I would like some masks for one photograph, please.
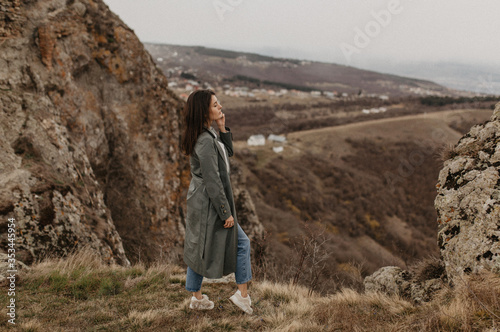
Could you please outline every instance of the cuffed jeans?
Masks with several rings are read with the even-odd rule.
[[[239,284],[244,284],[251,280],[252,276],[251,268],[250,253],[251,252],[250,245],[250,241],[238,223],[238,244],[237,259],[235,275],[236,283]],[[203,279],[203,276],[197,273],[189,267],[187,269],[186,282],[185,289],[191,292],[195,292],[200,291]]]

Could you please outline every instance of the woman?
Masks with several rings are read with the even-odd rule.
[[[229,157],[233,156],[232,135],[229,128],[225,126],[225,116],[213,90],[196,90],[188,98],[185,110],[185,129],[182,141],[182,148],[186,154],[190,156],[190,162],[192,178],[187,195],[186,229],[184,247],[184,260],[187,265],[186,290],[192,292],[190,308],[200,310],[212,309],[215,305],[206,295],[201,293],[202,277],[219,278],[234,271],[238,290],[229,299],[247,314],[252,314],[251,299],[247,292],[247,283],[252,277],[250,262],[250,241],[237,222],[235,207],[229,175]],[[220,132],[220,138],[210,125],[215,120]]]

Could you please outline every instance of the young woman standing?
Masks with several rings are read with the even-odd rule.
[[[188,265],[186,279],[186,289],[192,293],[190,308],[200,310],[212,309],[215,305],[206,295],[201,293],[202,278],[220,278],[224,275],[234,272],[238,290],[229,299],[247,314],[252,314],[251,301],[247,291],[247,283],[252,277],[250,261],[250,241],[238,223],[230,180],[229,157],[233,156],[232,135],[229,128],[225,126],[225,116],[213,90],[196,90],[188,98],[185,109],[185,128],[182,140],[182,148],[189,157],[192,177],[187,196],[186,229],[184,247],[184,261]],[[220,135],[210,126],[214,120],[219,128]]]

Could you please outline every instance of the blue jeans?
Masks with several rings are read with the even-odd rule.
[[[244,284],[251,280],[252,278],[250,255],[251,250],[250,247],[250,241],[238,223],[238,244],[237,259],[235,275],[236,283],[239,284]],[[185,289],[191,292],[196,292],[200,290],[203,279],[203,276],[197,273],[189,267],[187,269],[186,282]]]

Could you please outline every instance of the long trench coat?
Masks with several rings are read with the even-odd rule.
[[[226,133],[220,133],[220,138],[207,130],[203,131],[196,143],[193,152],[190,157],[190,164],[192,177],[187,195],[186,228],[184,246],[184,261],[192,270],[207,278],[218,278],[236,271],[237,245],[237,219],[232,189],[229,175],[221,145],[216,141],[220,139],[225,146],[228,157],[233,156],[232,134],[226,126]],[[223,228],[225,220],[232,215],[235,221],[232,228]]]

